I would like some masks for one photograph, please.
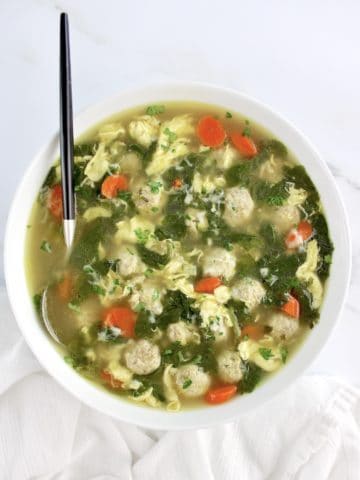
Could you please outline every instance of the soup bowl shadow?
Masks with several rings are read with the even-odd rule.
[[[41,151],[37,154],[26,171],[14,197],[8,219],[5,238],[4,260],[7,289],[13,311],[18,325],[31,349],[43,366],[62,386],[87,405],[123,421],[141,426],[162,430],[177,430],[212,426],[233,420],[259,407],[284,390],[307,369],[326,343],[339,317],[348,289],[351,266],[351,246],[347,216],[336,184],[325,162],[306,137],[290,123],[267,106],[245,95],[232,90],[206,84],[192,83],[165,83],[124,92],[87,109],[75,117],[75,135],[79,136],[95,124],[121,111],[140,105],[178,101],[195,101],[220,106],[226,111],[235,111],[264,127],[287,146],[289,150],[304,166],[318,189],[328,222],[331,237],[335,247],[331,269],[319,322],[289,362],[277,373],[250,394],[237,396],[229,402],[216,406],[181,411],[176,413],[153,409],[125,401],[83,378],[64,361],[62,353],[42,327],[36,315],[27,285],[24,264],[26,229],[33,203],[50,166],[59,155],[58,134],[54,135]]]

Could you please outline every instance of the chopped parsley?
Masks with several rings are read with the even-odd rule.
[[[266,360],[268,360],[273,357],[275,356],[270,348],[260,347],[258,351],[259,351],[260,355]]]
[[[245,124],[242,134],[244,135],[242,136],[250,137],[251,135],[251,129],[249,120],[245,120]]]
[[[286,346],[282,345],[279,348],[281,359],[284,364],[285,364],[288,356],[288,350]]]
[[[148,182],[148,186],[149,186],[152,193],[159,193],[162,186],[163,186],[162,182],[158,181],[153,181],[153,180]]]
[[[147,229],[136,228],[134,231],[139,243],[142,244],[146,244],[149,239],[151,235],[151,231]]]
[[[225,115],[225,117],[230,119],[231,118],[234,116],[230,113],[232,112],[227,111]]]
[[[159,114],[161,114],[165,112],[165,106],[163,105],[149,105],[146,110],[146,114],[152,116]]]
[[[42,241],[40,248],[43,251],[47,253],[52,253],[52,249],[51,245],[48,241],[44,240],[45,241]]]
[[[191,386],[192,382],[192,380],[188,378],[183,382],[182,388],[185,389],[189,388]]]
[[[176,133],[172,131],[167,127],[164,129],[164,133],[168,138],[169,145],[170,144],[172,144],[177,138],[177,137]]]

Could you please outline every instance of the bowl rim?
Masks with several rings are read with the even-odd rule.
[[[315,359],[325,345],[334,329],[344,304],[350,281],[351,265],[351,251],[350,230],[346,210],[337,185],[325,162],[310,141],[290,122],[266,104],[236,90],[200,82],[160,82],[123,91],[84,109],[75,118],[75,137],[115,113],[129,108],[151,103],[171,101],[171,95],[175,95],[173,101],[191,101],[211,104],[238,111],[237,107],[229,105],[241,104],[243,108],[239,113],[244,115],[244,108],[256,112],[264,121],[255,118],[256,123],[275,133],[284,143],[294,145],[315,163],[309,169],[305,162],[306,170],[314,168],[320,182],[314,181],[324,203],[331,236],[336,236],[334,259],[319,323],[295,354],[293,359],[270,379],[262,384],[250,395],[238,396],[230,402],[214,407],[180,411],[176,413],[153,409],[125,401],[86,380],[65,363],[53,343],[43,330],[36,316],[26,282],[24,264],[26,231],[22,231],[18,217],[27,218],[24,211],[29,211],[36,196],[32,197],[31,205],[24,206],[22,201],[29,189],[36,191],[30,180],[41,178],[40,169],[45,172],[58,154],[58,133],[54,134],[41,150],[34,156],[15,192],[9,213],[5,232],[4,263],[6,285],[10,301],[17,323],[29,346],[44,368],[67,390],[84,403],[103,413],[139,426],[161,430],[180,430],[207,427],[231,421],[253,410],[278,395],[301,375]],[[129,98],[150,98],[146,101],[130,102],[128,106],[124,106]],[[21,256],[22,270],[14,269],[14,265],[18,265]],[[22,254],[15,248],[22,244]],[[19,288],[23,298],[21,302],[18,298]],[[212,98],[223,98],[223,101],[211,101]],[[24,295],[24,281],[28,294]],[[303,156],[298,161],[304,166]],[[329,299],[329,289],[334,297]],[[251,120],[255,117],[246,114]],[[22,228],[26,230],[24,222]]]

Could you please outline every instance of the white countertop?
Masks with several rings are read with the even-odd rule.
[[[360,299],[360,228],[359,213],[360,189],[360,143],[359,126],[360,104],[360,67],[356,48],[360,43],[360,3],[355,0],[341,2],[304,0],[300,2],[268,1],[154,0],[92,2],[88,0],[14,0],[1,3],[2,26],[0,46],[1,80],[0,100],[2,121],[1,130],[2,181],[0,211],[1,251],[6,218],[12,195],[26,167],[38,149],[58,127],[58,15],[64,10],[70,13],[73,72],[74,111],[125,88],[159,80],[192,80],[205,81],[238,89],[268,104],[285,116],[307,135],[322,153],[337,181],[348,209],[353,240],[353,269],[350,293],[335,333],[311,368],[312,372],[336,374],[360,385],[358,346],[360,335],[360,310],[356,298]],[[0,285],[5,284],[1,258]]]

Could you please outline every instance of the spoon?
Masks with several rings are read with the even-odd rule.
[[[43,292],[41,302],[41,308],[42,318],[45,326],[48,332],[53,339],[54,340],[61,345],[63,345],[55,331],[48,317],[47,298],[48,291],[48,287],[46,287],[46,288]]]

